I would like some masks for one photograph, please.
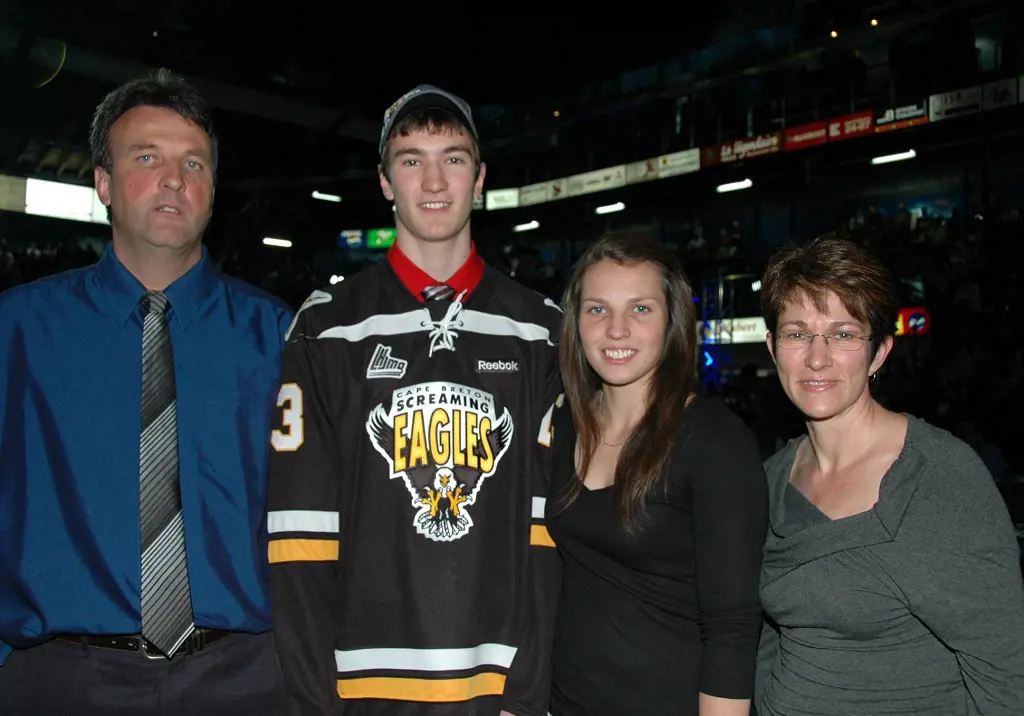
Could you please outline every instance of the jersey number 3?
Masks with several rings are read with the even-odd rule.
[[[296,451],[302,444],[304,440],[303,425],[303,395],[300,387],[294,383],[287,383],[282,385],[279,391],[277,402],[278,408],[284,408],[281,429],[276,429],[272,432],[271,443],[275,451],[282,452]]]

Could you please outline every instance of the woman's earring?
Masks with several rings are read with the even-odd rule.
[[[869,378],[869,383],[872,384],[877,382],[877,373],[872,373]]]

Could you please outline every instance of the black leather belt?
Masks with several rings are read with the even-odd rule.
[[[121,651],[132,651],[137,652],[150,659],[162,659],[166,658],[157,648],[141,635],[59,635],[59,640],[95,647]],[[228,631],[204,628],[196,628],[174,655],[197,653],[207,646],[232,633]]]

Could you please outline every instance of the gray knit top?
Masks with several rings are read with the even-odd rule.
[[[770,502],[770,526],[764,552],[760,591],[766,618],[759,649],[755,703],[759,716],[828,716],[939,715],[1024,716],[1024,601],[1019,550],[1006,506],[982,461],[964,442],[918,418],[910,417],[905,446],[881,482],[879,500],[871,510],[834,521],[816,508],[788,481],[801,437],[792,441],[766,462]]]

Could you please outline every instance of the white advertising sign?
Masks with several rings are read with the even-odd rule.
[[[720,336],[718,333],[718,322],[714,320],[708,321],[708,325],[702,332],[702,343],[741,344],[764,342],[767,331],[767,327],[763,318],[754,316],[722,320]]]
[[[659,178],[663,178],[673,176],[696,172],[700,170],[700,149],[696,148],[659,156]]]
[[[516,208],[520,205],[520,192],[519,188],[512,188],[508,189],[499,189],[486,192],[486,211],[505,209]]]

